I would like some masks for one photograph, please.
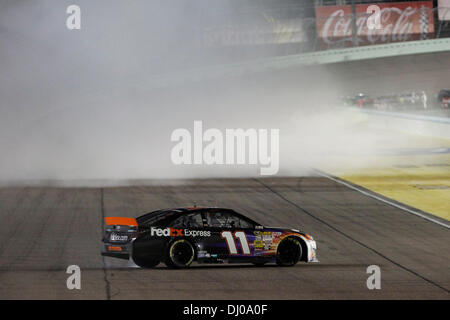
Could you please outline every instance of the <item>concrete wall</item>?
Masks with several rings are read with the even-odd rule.
[[[427,136],[450,139],[450,118],[435,117],[419,115],[390,112],[385,112],[370,110],[365,110],[354,108],[349,108],[344,111],[356,121],[367,121],[369,127],[386,130],[391,130],[398,131],[410,134]]]

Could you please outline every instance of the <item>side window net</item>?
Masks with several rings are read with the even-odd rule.
[[[194,228],[198,228],[203,227],[203,223],[202,218],[200,213],[197,213],[193,214],[183,215],[176,219],[171,225],[173,227]]]
[[[253,225],[228,212],[207,212],[207,222],[208,226],[212,227],[227,228],[253,228]]]

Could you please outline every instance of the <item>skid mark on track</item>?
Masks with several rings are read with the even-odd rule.
[[[107,300],[111,300],[111,286],[108,278],[106,265],[105,258],[106,257],[102,256],[103,266],[104,279],[106,286],[105,285],[106,292],[106,296]],[[102,187],[100,190],[101,210],[102,222],[101,220],[102,228],[102,236],[105,232],[104,227],[104,220],[105,216],[104,203],[104,190]]]

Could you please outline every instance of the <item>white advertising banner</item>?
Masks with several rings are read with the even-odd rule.
[[[258,23],[248,24],[241,24],[206,28],[203,33],[203,45],[208,47],[219,46],[261,45],[268,44],[300,43],[308,41],[308,38],[305,26],[305,20],[300,18],[282,19],[276,19],[266,16],[264,20]]]
[[[438,0],[438,19],[442,21],[450,21],[450,0]]]

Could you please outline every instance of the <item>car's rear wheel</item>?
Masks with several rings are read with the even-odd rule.
[[[138,256],[140,255],[133,254],[132,259],[136,265],[137,265],[142,268],[152,268],[156,266],[160,263],[160,261],[152,259],[144,258]]]
[[[169,244],[167,252],[166,260],[165,262],[168,267],[175,268],[187,268],[191,264],[194,259],[195,254],[195,250],[190,242],[184,239],[179,239]]]
[[[276,263],[281,266],[292,266],[296,264],[299,260],[302,254],[302,248],[298,240],[292,237],[288,237],[281,242],[278,246],[276,259]]]

